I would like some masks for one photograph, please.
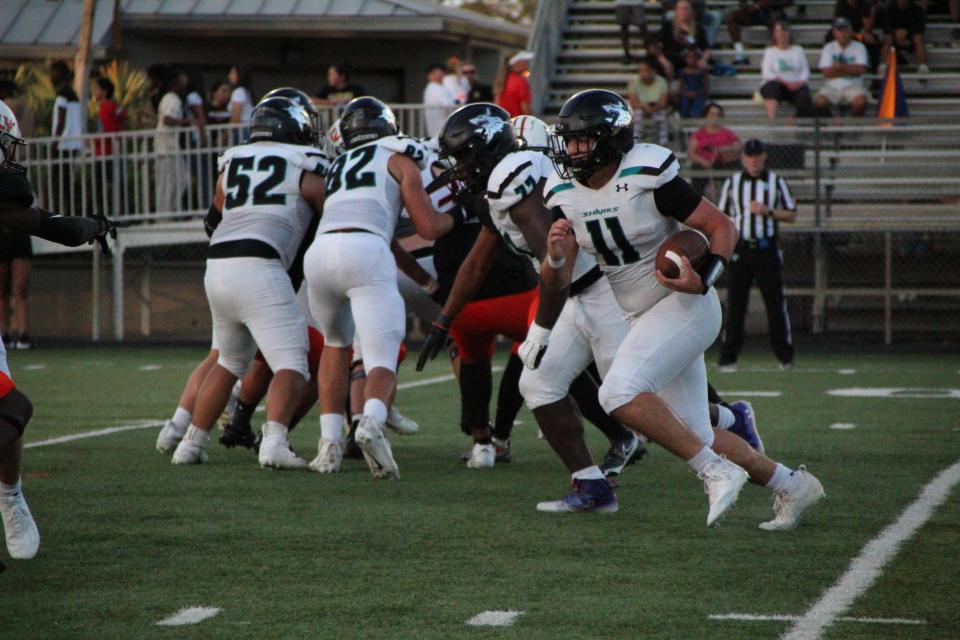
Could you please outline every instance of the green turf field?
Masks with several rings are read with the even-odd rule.
[[[398,399],[403,412],[421,422],[420,435],[392,439],[403,479],[374,482],[361,461],[347,460],[340,476],[261,471],[250,453],[212,445],[208,465],[176,468],[153,449],[156,426],[31,448],[26,455],[25,490],[43,535],[40,555],[30,562],[11,562],[0,578],[0,638],[6,639],[253,638],[777,638],[791,627],[785,620],[736,621],[711,619],[710,615],[802,616],[844,572],[852,558],[902,512],[934,476],[960,459],[960,361],[956,356],[886,355],[800,355],[797,369],[780,373],[768,354],[746,355],[737,374],[709,373],[720,392],[780,392],[780,396],[751,396],[769,452],[791,466],[803,462],[823,480],[828,496],[793,533],[764,533],[756,525],[772,515],[770,492],[748,486],[720,528],[706,529],[707,502],[694,472],[654,446],[650,457],[621,476],[620,511],[612,515],[551,516],[535,512],[536,501],[560,497],[567,489],[567,476],[523,411],[514,435],[514,462],[485,472],[462,468],[457,457],[469,446],[457,429],[459,405],[455,385],[448,380],[404,389]],[[186,378],[202,349],[54,350],[10,354],[15,379],[37,405],[27,442],[168,418]],[[898,618],[924,624],[841,621],[825,630],[824,638],[959,638],[960,627],[960,489],[904,544],[876,582],[841,612],[848,618]],[[849,388],[954,389],[929,398],[832,396],[826,391]],[[194,626],[158,627],[156,622],[193,605],[223,609],[218,615]],[[524,611],[511,628],[467,627],[470,617],[491,609]],[[299,454],[312,458],[320,428],[312,415],[291,438]],[[450,373],[438,362],[421,375],[405,364],[400,382],[409,383]],[[605,443],[587,428],[595,451],[601,455]]]

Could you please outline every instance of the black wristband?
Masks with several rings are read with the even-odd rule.
[[[436,319],[433,324],[437,327],[441,328],[447,332],[450,328],[455,317],[453,317],[441,312]]]
[[[722,274],[727,264],[727,260],[721,256],[716,254],[711,254],[702,270],[701,277],[704,287],[703,295],[705,295],[715,284]]]

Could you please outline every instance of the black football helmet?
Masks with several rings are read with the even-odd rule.
[[[296,102],[284,97],[273,97],[262,100],[252,111],[249,142],[270,141],[298,145],[313,146],[316,141],[316,136],[310,116],[306,110]]]
[[[561,109],[551,138],[552,156],[556,170],[562,178],[585,180],[601,166],[620,160],[633,146],[633,112],[628,102],[618,94],[606,90],[592,89],[580,92],[568,99]],[[589,153],[572,156],[567,152],[566,137],[587,135],[595,139]]]
[[[318,148],[322,148],[323,139],[323,130],[320,113],[307,94],[303,91],[299,89],[291,87],[282,87],[271,90],[263,97],[261,101],[275,97],[281,97],[289,99],[303,107],[307,112],[311,119],[316,138],[315,144]]]
[[[453,173],[466,190],[477,192],[485,188],[490,174],[503,157],[518,148],[518,143],[507,111],[496,105],[487,103],[476,103],[460,107],[448,117],[439,136],[440,155],[442,159],[450,159],[454,162]]]
[[[364,96],[351,100],[344,109],[340,118],[340,130],[344,148],[349,150],[371,141],[390,136],[397,135],[399,131],[393,112],[385,103],[376,98],[368,96]]]

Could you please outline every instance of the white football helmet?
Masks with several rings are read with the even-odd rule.
[[[12,110],[0,99],[0,164],[7,165],[21,169],[22,165],[17,165],[15,161],[16,151],[16,147],[25,143],[21,136],[17,120]]]
[[[345,149],[340,129],[340,119],[337,119],[328,130],[324,140],[324,151],[331,161],[344,153]]]
[[[522,149],[542,152],[547,153],[550,149],[549,135],[547,125],[541,120],[533,116],[526,115],[522,115],[513,118],[511,121],[514,131]]]

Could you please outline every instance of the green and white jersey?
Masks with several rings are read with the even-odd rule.
[[[551,160],[544,154],[537,151],[516,151],[505,155],[489,175],[486,195],[490,211],[490,217],[497,232],[508,247],[516,253],[528,256],[532,259],[535,269],[539,270],[540,262],[530,249],[520,228],[510,217],[510,210],[530,195],[540,183],[556,173]],[[574,266],[573,279],[575,281],[590,271],[596,264],[595,260],[581,251]]]
[[[346,151],[333,162],[327,175],[324,211],[317,233],[321,234],[336,230],[352,228],[365,230],[380,236],[389,244],[394,235],[394,231],[403,206],[399,184],[388,170],[388,162],[394,154],[407,155],[414,159],[422,171],[425,153],[422,143],[415,138],[399,135],[381,138]]]
[[[654,274],[656,253],[661,243],[681,228],[677,221],[658,210],[653,191],[679,176],[679,162],[670,150],[654,144],[636,144],[623,158],[612,179],[599,189],[592,189],[575,180],[565,181],[555,173],[548,179],[544,191],[544,204],[549,208],[558,209],[573,226],[579,246],[596,259],[611,285],[620,307],[630,316],[641,315],[671,291],[659,284]]]

